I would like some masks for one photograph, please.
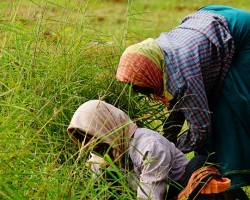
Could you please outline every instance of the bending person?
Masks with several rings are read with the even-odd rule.
[[[206,157],[200,156],[196,157],[189,162],[184,154],[179,150],[175,146],[159,133],[145,128],[140,128],[122,111],[110,104],[97,100],[87,101],[77,109],[72,118],[69,126],[67,130],[70,138],[77,144],[81,143],[81,147],[100,154],[98,160],[94,160],[95,156],[90,159],[88,165],[93,171],[97,173],[102,171],[100,166],[105,166],[105,160],[101,161],[100,157],[108,154],[118,166],[118,162],[123,169],[127,168],[126,163],[130,162],[131,168],[129,172],[134,178],[128,182],[137,193],[138,199],[144,199],[161,200],[165,199],[167,185],[170,181],[178,183],[181,189],[185,188],[180,195],[181,199],[189,197],[200,192],[200,186],[207,182],[211,179],[220,184],[221,176],[218,170],[213,166],[205,166],[206,161]],[[223,192],[230,186],[230,182],[227,182],[226,187],[212,187],[214,182],[203,187],[206,194]],[[177,190],[167,197],[170,199],[181,191]],[[214,191],[213,188],[222,188],[222,190]],[[188,180],[192,176],[192,183]],[[91,164],[90,161],[96,162]]]
[[[152,94],[155,99],[163,102],[172,112],[169,117],[171,122],[165,124],[164,128],[168,130],[166,134],[173,132],[177,137],[185,119],[190,129],[176,141],[176,147],[185,153],[193,151],[203,154],[205,149],[211,152],[215,152],[214,161],[220,165],[221,172],[232,180],[232,189],[250,184],[250,161],[248,153],[250,152],[250,130],[249,126],[250,110],[250,13],[242,10],[225,6],[214,5],[204,7],[184,18],[181,24],[169,32],[165,32],[155,39],[150,38],[137,44],[132,45],[125,50],[121,57],[116,76],[118,80],[132,85],[133,90],[146,94]],[[171,128],[174,124],[176,128]]]

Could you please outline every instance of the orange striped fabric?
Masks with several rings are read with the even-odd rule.
[[[157,66],[154,62],[144,55],[137,53],[127,53],[121,57],[119,65],[116,76],[116,78],[120,81],[128,83],[132,83],[138,86],[143,87],[152,88],[155,94],[160,95],[162,94],[164,88],[163,85],[163,78],[161,69]]]

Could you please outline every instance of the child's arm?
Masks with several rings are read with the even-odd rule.
[[[138,199],[152,199],[157,200],[163,199],[166,193],[166,189],[169,178],[169,173],[171,169],[174,160],[172,159],[176,156],[172,155],[174,151],[164,145],[156,140],[147,145],[147,147],[141,152],[143,156],[143,162],[141,170],[140,179],[137,190],[137,195]]]

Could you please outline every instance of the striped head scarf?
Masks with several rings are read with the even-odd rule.
[[[130,46],[125,50],[120,59],[116,75],[117,80],[127,83],[131,83],[140,87],[149,88],[153,89],[153,94],[155,99],[160,100],[167,105],[168,101],[172,99],[172,95],[169,94],[166,89],[166,81],[164,65],[165,65],[164,58],[162,50],[157,43],[153,38],[149,38],[141,42]]]
[[[113,149],[113,154],[115,158],[117,158],[123,155],[127,149],[129,140],[132,136],[137,128],[137,125],[121,110],[117,108],[112,105],[100,100],[90,100],[81,105],[75,112],[67,129],[70,138],[76,143],[79,142],[74,138],[75,129],[84,132],[95,139],[93,141],[101,141],[101,143],[105,143],[110,145]],[[88,144],[83,144],[84,146],[88,146]]]

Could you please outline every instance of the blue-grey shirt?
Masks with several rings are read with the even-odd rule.
[[[176,107],[182,110],[188,123],[189,131],[181,136],[177,143],[177,147],[186,153],[198,149],[203,143],[211,132],[211,110],[215,103],[222,88],[224,80],[230,66],[234,52],[234,41],[229,31],[227,19],[220,15],[212,13],[208,11],[201,10],[189,15],[183,19],[181,24],[171,31],[162,33],[156,41],[164,52],[166,79],[166,89],[176,98],[178,103]]]

